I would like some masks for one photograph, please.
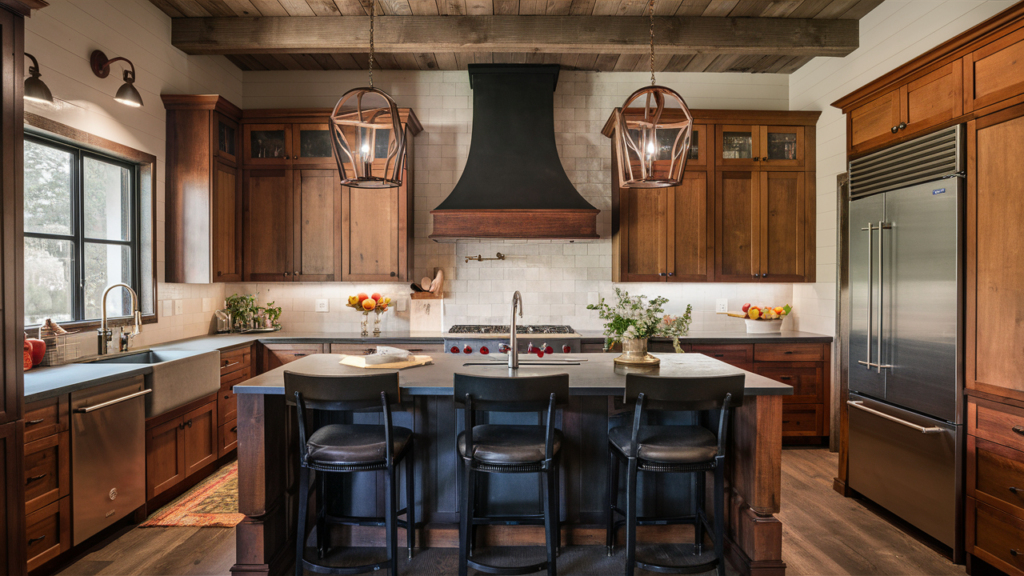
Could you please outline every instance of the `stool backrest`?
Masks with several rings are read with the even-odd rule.
[[[466,454],[473,454],[473,432],[476,411],[513,412],[546,412],[545,435],[545,460],[551,460],[553,453],[555,406],[568,404],[569,388],[569,374],[522,377],[489,377],[455,373],[454,378],[454,400],[457,407],[465,408],[464,417]]]
[[[392,439],[393,435],[390,404],[400,402],[399,375],[395,372],[350,376],[313,376],[284,371],[286,403],[296,406],[299,435],[301,462],[306,464],[308,456],[307,433],[308,422],[306,410],[343,412],[380,410],[383,415],[387,466],[393,465],[394,459]]]
[[[564,405],[568,403],[569,389],[569,374],[521,377],[493,377],[462,374],[456,373],[454,377],[454,399],[458,407],[464,407],[467,394],[471,395],[473,410],[504,412],[538,412],[548,409],[551,394],[555,394],[555,405]]]
[[[679,411],[706,412],[713,410],[721,410],[718,425],[718,455],[724,458],[726,445],[729,415],[732,409],[743,404],[745,380],[745,374],[736,374],[719,376],[679,377],[664,377],[653,375],[627,374],[624,403],[635,403],[630,456],[636,458],[638,449],[637,439],[642,426],[644,410],[655,411]]]

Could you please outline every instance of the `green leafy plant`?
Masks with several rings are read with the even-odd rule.
[[[263,309],[265,318],[270,321],[271,324],[274,328],[279,327],[279,321],[283,308],[274,306],[275,302],[269,302]]]
[[[612,343],[630,339],[643,339],[659,336],[671,338],[676,352],[683,352],[678,338],[687,334],[691,320],[692,306],[688,304],[685,313],[681,316],[664,315],[663,305],[668,302],[667,298],[659,296],[649,301],[645,295],[631,296],[619,288],[614,288],[618,301],[614,307],[606,303],[602,296],[598,304],[591,304],[586,307],[591,310],[597,310],[601,319],[606,320],[605,327],[606,346],[610,347]]]

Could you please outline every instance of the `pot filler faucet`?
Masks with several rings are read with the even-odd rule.
[[[111,290],[120,287],[125,288],[129,293],[131,297],[131,307],[133,311],[134,327],[129,337],[135,337],[140,333],[141,317],[136,293],[131,287],[123,283],[116,283],[106,288],[103,294],[101,312],[101,325],[98,330],[98,353],[100,356],[107,354],[108,342],[112,341],[112,332],[107,326],[107,296]]]
[[[522,299],[519,291],[515,291],[512,299],[510,323],[510,348],[508,356],[508,369],[518,369],[519,363],[517,341],[516,312],[518,304],[519,317],[522,318]]]

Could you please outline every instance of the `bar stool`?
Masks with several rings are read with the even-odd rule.
[[[408,552],[411,559],[415,540],[413,464],[413,432],[407,428],[392,426],[391,404],[400,401],[398,372],[353,376],[309,376],[286,371],[284,375],[287,403],[296,405],[300,447],[299,501],[295,575],[302,576],[304,567],[320,574],[356,574],[388,568],[390,576],[397,576],[397,526],[406,527]],[[307,560],[305,554],[310,476],[310,470],[316,471],[317,492],[316,529],[318,557],[322,559],[330,547],[326,534],[329,524],[369,526],[385,526],[387,561],[379,563],[347,567],[331,567]],[[384,471],[385,517],[333,516],[326,511],[325,473],[351,473],[369,471]],[[382,412],[384,422],[380,425],[354,424],[322,424],[326,412],[358,412]],[[398,472],[395,466],[404,460],[406,476],[406,508],[398,510]],[[403,512],[407,516],[405,521],[397,519]]]
[[[569,374],[527,377],[487,377],[455,373],[454,392],[456,407],[464,408],[465,431],[458,436],[457,447],[463,462],[463,480],[460,492],[461,507],[460,530],[459,576],[467,576],[469,567],[488,574],[514,575],[531,573],[546,569],[550,576],[557,575],[556,555],[560,536],[558,482],[559,455],[563,440],[561,432],[555,428],[555,409],[568,403]],[[547,560],[530,566],[500,567],[483,564],[469,559],[474,539],[474,527],[480,525],[513,524],[545,525]],[[475,482],[477,473],[498,474],[538,473],[544,475],[543,492],[543,514],[491,517],[476,517],[475,512]],[[546,425],[475,425],[475,411],[492,412],[529,412],[546,413]]]
[[[615,427],[609,431],[610,470],[607,527],[608,555],[613,552],[617,527],[626,525],[626,576],[632,576],[636,567],[663,573],[697,573],[717,568],[718,576],[725,576],[724,547],[724,469],[729,414],[733,408],[742,404],[744,392],[744,375],[678,378],[627,374],[624,403],[635,403],[632,426]],[[637,517],[637,473],[696,473],[696,509],[694,516],[672,517]],[[638,561],[635,554],[637,526],[654,524],[693,524],[695,528],[695,554],[676,565],[668,566]],[[644,412],[697,412],[699,425],[644,425]],[[705,511],[705,476],[706,472],[714,472],[714,523],[710,522]],[[617,507],[619,468],[621,459],[627,462],[626,510]],[[712,410],[719,410],[717,436],[705,426]],[[704,553],[704,529],[713,534],[714,555]],[[615,514],[624,515],[624,520],[615,521]]]

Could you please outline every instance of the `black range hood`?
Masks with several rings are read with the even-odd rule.
[[[599,211],[584,199],[572,184],[561,165],[554,139],[553,96],[559,73],[559,65],[469,65],[470,85],[473,91],[473,121],[472,140],[466,166],[460,179],[449,196],[433,212],[433,232],[429,237],[442,242],[466,238],[548,239],[597,239],[596,218]]]

